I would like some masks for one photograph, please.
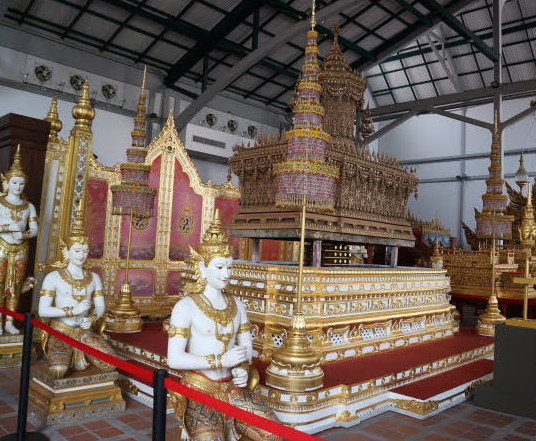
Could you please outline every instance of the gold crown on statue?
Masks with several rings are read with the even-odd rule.
[[[27,180],[28,176],[24,172],[21,165],[20,144],[18,144],[17,149],[15,153],[13,162],[9,170],[5,174],[5,178],[7,182],[13,177],[21,177]]]
[[[218,208],[215,211],[213,220],[210,226],[205,233],[201,242],[196,248],[197,253],[207,266],[214,257],[223,257],[227,258],[233,256],[233,248],[229,243],[227,235],[222,227]],[[190,250],[193,258],[195,253],[190,246]]]
[[[83,212],[83,199],[81,198],[78,203],[77,212],[76,210],[74,224],[71,229],[69,236],[65,240],[68,249],[70,249],[74,244],[89,245],[90,241],[89,237],[85,235]]]

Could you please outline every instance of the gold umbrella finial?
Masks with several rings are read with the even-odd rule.
[[[49,135],[49,139],[52,141],[56,141],[57,139],[58,132],[60,132],[62,128],[62,123],[59,117],[57,106],[57,97],[53,97],[50,108],[47,114],[46,118],[43,119],[51,123],[51,127]]]
[[[314,30],[316,23],[315,10],[316,4],[315,0],[312,1],[311,19],[311,30]]]
[[[13,162],[9,169],[5,174],[6,181],[8,181],[13,177],[21,177],[27,180],[28,176],[24,172],[21,164],[20,143],[18,143],[17,146],[16,153],[15,151]]]
[[[66,239],[66,243],[69,248],[75,244],[89,245],[90,241],[89,237],[85,234],[84,215],[84,198],[80,198],[78,201],[75,216],[74,222],[69,235]]]
[[[89,129],[91,122],[95,116],[95,112],[91,104],[89,96],[89,84],[86,79],[83,84],[81,94],[78,101],[77,105],[74,106],[72,110],[72,114],[76,121],[75,126],[76,128],[80,128]]]
[[[203,236],[201,243],[197,245],[196,250],[199,255],[204,261],[207,266],[214,257],[233,257],[233,248],[229,243],[227,235],[222,227],[219,209],[215,209],[213,220]]]
[[[144,71],[142,85],[142,90],[145,90],[146,88],[146,77],[147,67],[145,64],[144,69]]]

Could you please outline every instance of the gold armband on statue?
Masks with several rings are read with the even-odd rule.
[[[94,298],[99,297],[103,297],[104,295],[102,290],[95,290],[92,297]]]
[[[22,238],[25,239],[29,239],[31,234],[31,232],[29,229],[28,231],[24,231],[22,234]]]
[[[214,371],[216,370],[216,363],[215,361],[216,357],[213,353],[212,355],[203,356],[202,358],[204,358],[210,365],[211,370]]]
[[[168,331],[169,338],[174,338],[174,337],[187,339],[190,335],[190,330],[191,329],[187,328],[176,327],[172,325],[170,325]]]
[[[56,292],[52,290],[42,289],[41,288],[40,295],[42,297],[55,297]]]
[[[1,225],[0,228],[0,233],[5,233],[9,232],[9,224],[4,224],[6,225]]]
[[[34,217],[30,217],[28,218],[28,222],[38,222],[38,217],[36,216]]]
[[[250,332],[252,328],[251,324],[248,322],[241,324],[238,329],[238,334],[243,333]]]
[[[62,307],[64,308],[60,308],[64,311],[65,315],[65,317],[73,317],[74,315],[73,311],[73,307]]]

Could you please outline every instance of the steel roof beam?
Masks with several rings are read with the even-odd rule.
[[[521,31],[536,28],[536,17],[529,17],[528,19],[533,21],[527,21],[526,17],[522,24],[508,27],[503,27],[502,35],[507,35]],[[399,60],[405,58],[409,58],[432,52],[431,48],[424,48],[426,49],[417,50],[417,49],[399,53],[384,59],[383,62],[389,62]],[[452,40],[452,36],[449,42],[445,42],[445,48],[455,47],[467,44],[466,40],[462,38],[458,38],[457,40]],[[492,27],[481,29],[481,32],[487,32],[479,35],[481,39],[486,39],[493,37]],[[503,47],[508,46],[505,43]],[[361,60],[357,60],[358,63]]]
[[[62,34],[60,38],[64,39],[67,34],[76,24],[80,19],[85,12],[87,12],[88,9],[93,0],[87,0],[85,4],[79,10],[76,16],[75,17],[68,26],[67,28]]]
[[[425,32],[430,28],[428,26],[418,22],[417,23],[405,29],[387,41],[381,44],[373,53],[378,61],[383,61],[398,51],[402,49],[419,38]],[[478,0],[453,0],[445,6],[446,11],[452,14],[456,14],[461,10]],[[378,63],[363,58],[355,61],[351,65],[352,69],[366,70]],[[428,15],[433,26],[441,22],[441,19],[435,13]]]
[[[370,60],[375,61],[376,57],[369,51],[363,48],[343,37],[339,34],[338,40],[341,45],[365,57]],[[315,27],[318,32],[328,35],[332,40],[334,37],[332,31],[324,26],[319,24]]]
[[[212,37],[210,33],[181,19],[177,19],[155,13],[147,9],[138,9],[136,5],[128,3],[123,0],[100,0],[127,11],[132,12],[150,21],[160,24],[177,33],[199,41],[206,42],[212,41]],[[251,51],[247,48],[230,40],[224,38],[217,42],[217,47],[227,52],[231,52],[242,57],[247,56]],[[269,68],[291,78],[297,78],[298,72],[294,69],[289,70],[283,68],[273,61],[269,59],[263,59],[259,64]]]
[[[307,18],[307,14],[292,7],[280,0],[268,0],[268,3],[282,13],[297,21],[303,20]],[[374,61],[375,59],[374,55],[369,51],[363,48],[343,37],[339,34],[338,40],[341,45],[369,59]],[[333,39],[333,34],[331,30],[321,24],[317,23],[315,28],[320,33],[326,34],[329,38]]]
[[[4,1],[0,1],[0,20],[3,18],[9,8],[16,6],[17,0],[6,0]]]
[[[368,137],[367,142],[368,143],[372,142],[394,129],[410,119],[418,113],[417,111],[408,111],[408,112],[400,116]]]
[[[115,30],[111,36],[107,39],[105,44],[100,48],[100,51],[102,52],[107,49],[107,45],[111,44],[119,34],[127,25],[130,20],[136,15],[135,12],[130,12],[129,14]],[[147,0],[143,0],[136,6],[139,11],[143,5],[147,2]]]
[[[430,18],[425,15],[415,8],[415,7],[404,0],[394,0],[405,9],[410,12],[426,25],[430,27],[432,24]]]
[[[244,21],[247,17],[253,13],[255,9],[267,0],[243,0],[207,33],[206,38],[197,42],[192,49],[179,59],[169,71],[167,75],[164,79],[164,84],[167,86],[174,83],[194,66],[203,58],[203,54],[211,51],[217,47],[219,41],[224,38],[238,25]]]
[[[473,45],[488,58],[492,61],[498,61],[501,56],[490,47],[476,34],[467,27],[451,13],[441,5],[434,0],[416,0],[430,10],[438,14],[441,18],[443,22]]]
[[[533,95],[536,91],[536,80],[530,80],[513,83],[509,83],[503,84],[498,87],[488,87],[476,90],[472,90],[420,100],[415,102],[407,102],[373,108],[370,110],[375,121],[391,119],[397,118],[401,114],[414,110],[417,108],[424,109],[431,107],[445,109],[447,105],[450,108],[458,108],[481,104],[490,100],[498,93],[508,98]]]
[[[208,32],[181,19],[176,19],[164,13],[159,14],[147,8],[138,8],[139,4],[130,3],[123,0],[101,0],[101,1],[135,14],[148,20],[164,26],[173,31],[186,36],[192,39],[200,41],[210,41],[210,36]]]
[[[36,0],[30,0],[30,1],[23,12],[22,12],[20,17],[18,21],[19,24],[22,24],[24,20],[25,20],[34,4],[35,4]]]
[[[182,130],[198,112],[210,102],[212,98],[225,89],[237,77],[241,75],[257,63],[267,55],[295,36],[306,31],[309,27],[309,22],[302,20],[273,38],[245,57],[237,63],[223,75],[184,110],[177,118],[177,127],[178,131]],[[355,7],[355,0],[339,0],[317,11],[316,17],[318,22],[331,17],[341,12]]]
[[[34,21],[33,26],[58,36],[61,36],[66,27],[41,18],[30,15],[26,15],[26,19]],[[66,37],[67,38],[94,48],[99,48],[101,44],[105,41],[95,37],[72,29]],[[118,45],[112,44],[108,50],[111,53],[121,56],[130,60],[134,61],[137,52]],[[159,69],[166,69],[170,67],[170,64],[150,56],[147,56],[144,62],[149,65]],[[18,21],[22,12],[9,7],[6,17],[14,21]],[[19,17],[11,15],[16,13]],[[58,27],[58,31],[54,29]]]
[[[424,37],[430,47],[433,51],[435,56],[439,62],[457,92],[462,92],[462,86],[457,72],[450,56],[446,51],[445,46],[445,41],[443,36],[440,42],[442,49],[442,53],[440,53],[432,39],[431,32],[424,34]]]
[[[120,26],[124,24],[124,27],[131,30],[150,37],[154,38],[161,37],[158,35],[141,28],[125,23],[125,22],[111,17],[97,12],[90,9],[85,12],[88,14],[99,18],[110,23]],[[171,40],[165,38],[161,38],[161,40],[172,46],[183,49],[187,49],[188,47],[184,45]],[[60,3],[71,7],[78,10],[82,10],[82,6],[76,4],[70,1],[66,0],[54,0]],[[136,63],[142,58],[139,55]]]

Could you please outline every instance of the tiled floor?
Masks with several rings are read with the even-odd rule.
[[[485,410],[475,406],[470,402],[466,402],[445,411],[440,414],[425,420],[418,420],[391,412],[371,418],[349,429],[334,428],[315,435],[327,441],[449,441],[521,441],[536,440],[536,421],[503,413]],[[37,430],[45,434],[53,441],[64,441],[68,440],[85,441],[107,440],[112,441],[144,441],[151,440],[152,421],[152,410],[134,401],[127,399],[127,411],[81,422],[45,427],[32,417],[28,417],[28,430]],[[0,370],[0,436],[15,432],[18,401],[19,375],[18,369]],[[180,440],[180,430],[174,416],[170,415],[167,419],[167,441]]]

